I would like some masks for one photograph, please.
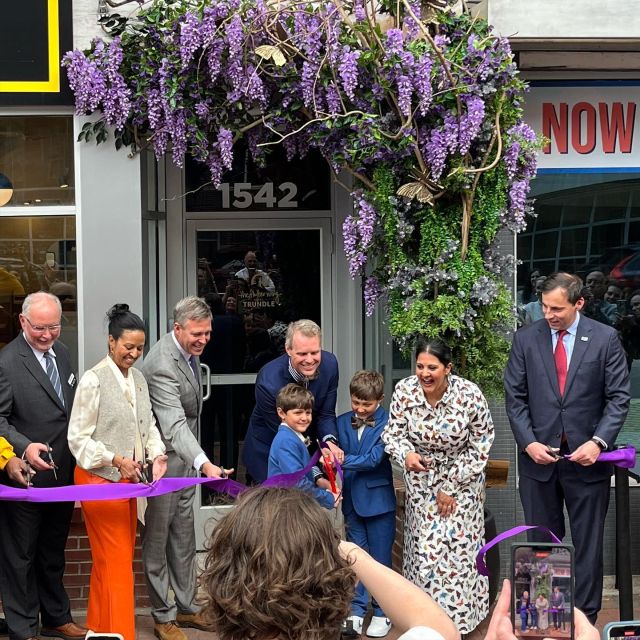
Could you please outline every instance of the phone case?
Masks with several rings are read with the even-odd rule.
[[[609,640],[609,638],[618,637],[625,637],[615,634],[611,635],[611,631],[617,628],[622,628],[632,626],[637,626],[640,632],[640,620],[634,620],[632,621],[619,621],[607,623],[604,627],[602,633],[602,640]]]

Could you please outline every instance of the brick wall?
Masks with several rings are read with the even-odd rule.
[[[86,611],[89,591],[89,582],[92,563],[89,543],[80,507],[75,508],[72,520],[71,528],[66,547],[66,567],[64,579],[64,583],[71,602],[71,609],[75,612],[81,612]],[[134,560],[136,608],[148,608],[150,604],[144,579],[143,569],[141,557],[141,549],[140,536],[138,532]]]

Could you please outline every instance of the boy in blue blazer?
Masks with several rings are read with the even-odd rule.
[[[378,372],[363,370],[355,374],[350,383],[350,390],[352,410],[337,417],[338,439],[346,455],[343,465],[344,479],[342,508],[345,521],[347,539],[368,551],[375,560],[391,568],[393,546],[395,534],[395,516],[396,504],[391,465],[380,436],[389,416],[381,404],[383,399],[384,379]],[[354,631],[362,633],[363,620],[367,611],[369,595],[363,584],[359,582],[352,603],[352,615],[348,618]],[[368,637],[385,637],[391,627],[391,623],[373,598],[373,617],[367,631]]]
[[[268,477],[300,471],[306,467],[310,459],[308,451],[309,441],[304,435],[312,421],[312,412],[314,401],[312,393],[305,388],[295,383],[290,383],[283,387],[276,396],[276,409],[281,422],[276,435],[271,445],[268,460]],[[297,483],[298,487],[310,493],[324,508],[331,509],[336,507],[340,494],[333,494],[332,491],[315,486],[311,471]]]

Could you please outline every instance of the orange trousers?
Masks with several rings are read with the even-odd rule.
[[[93,563],[91,574],[87,619],[87,627],[96,632],[122,634],[125,640],[135,640],[135,605],[133,561],[137,522],[137,512],[136,499],[121,499],[123,500],[83,501],[81,505],[90,544]],[[75,484],[108,484],[109,481],[76,466],[74,476]]]

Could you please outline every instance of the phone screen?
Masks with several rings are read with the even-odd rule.
[[[519,637],[534,638],[573,638],[573,616],[574,578],[573,549],[570,545],[559,545],[538,543],[512,545],[512,617],[515,635]]]
[[[604,640],[607,640],[615,638],[621,638],[625,640],[640,640],[640,624],[637,622],[616,622],[606,625],[603,634]]]

